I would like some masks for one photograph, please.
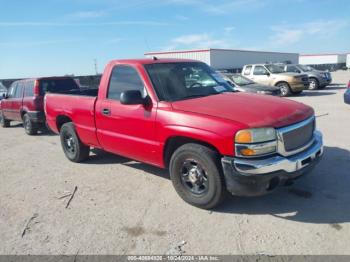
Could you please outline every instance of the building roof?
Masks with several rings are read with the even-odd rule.
[[[153,52],[148,52],[144,54],[146,55],[150,55],[169,54],[190,53],[211,52],[209,51],[228,51],[243,52],[247,52],[266,53],[271,53],[290,54],[299,54],[297,53],[283,52],[265,51],[252,50],[234,49],[223,49],[213,48],[209,48],[207,49],[202,49],[184,50],[165,51]]]
[[[350,52],[348,53],[332,53],[316,54],[300,54],[300,56],[328,56],[341,55],[345,55],[350,54]]]

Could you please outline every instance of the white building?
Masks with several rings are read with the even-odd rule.
[[[192,59],[201,61],[206,63],[216,69],[240,69],[247,64],[258,63],[283,62],[298,63],[299,58],[299,54],[295,53],[270,52],[258,51],[240,50],[228,49],[203,49],[199,50],[174,51],[164,52],[152,52],[144,54],[147,57],[168,58],[173,58]]]
[[[347,54],[304,54],[299,56],[299,62],[300,64],[311,65],[318,65],[335,64],[339,64],[346,63],[346,60]]]

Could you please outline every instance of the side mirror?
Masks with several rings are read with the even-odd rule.
[[[271,74],[268,72],[266,72],[266,75],[269,77]]]
[[[8,97],[7,93],[3,93],[2,95],[3,99],[7,99]]]
[[[147,100],[144,98],[142,96],[141,92],[138,90],[130,90],[128,91],[122,92],[120,96],[120,100],[121,104],[128,105],[141,105],[139,104],[145,105]]]

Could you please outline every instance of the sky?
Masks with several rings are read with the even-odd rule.
[[[0,79],[72,74],[77,75],[95,74],[95,60],[97,64],[97,69],[100,74],[108,60],[127,58],[141,58],[145,52],[155,51],[184,50],[202,48],[225,48],[303,53],[339,53],[350,52],[350,0],[344,0],[163,0],[36,0],[0,0]]]

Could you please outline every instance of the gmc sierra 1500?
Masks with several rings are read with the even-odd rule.
[[[303,104],[285,99],[255,94],[232,92],[231,88],[224,79],[204,63],[190,60],[156,59],[144,59],[140,60],[118,60],[110,62],[106,67],[101,80],[97,97],[61,94],[48,94],[45,98],[45,109],[48,125],[55,132],[60,134],[62,147],[68,159],[74,162],[80,162],[88,158],[91,146],[163,168],[169,168],[171,180],[177,192],[186,202],[199,207],[209,209],[218,205],[224,198],[226,192],[241,196],[257,196],[271,191],[279,185],[287,184],[311,169],[320,158],[323,152],[322,134],[315,129],[315,118],[313,109]]]

